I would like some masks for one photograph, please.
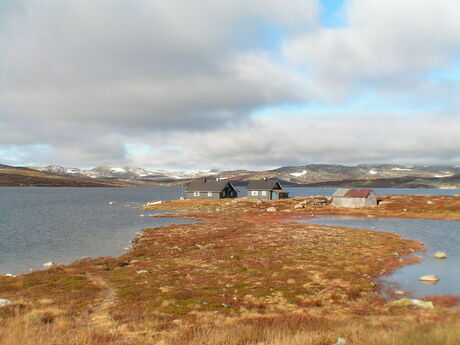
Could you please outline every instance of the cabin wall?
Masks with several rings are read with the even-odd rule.
[[[221,195],[221,198],[236,198],[237,196],[237,191],[229,185],[224,189],[224,190]]]
[[[195,196],[194,193],[195,192],[186,192],[186,199],[220,199],[220,193],[218,192],[209,192],[212,195],[208,195],[208,192],[202,192],[201,191],[199,196]]]
[[[271,190],[247,190],[247,198],[250,199],[267,200],[271,200]],[[256,191],[259,193],[256,196],[252,195],[252,191]],[[266,196],[262,195],[262,191],[264,191],[266,192]]]
[[[337,197],[333,197],[333,206],[338,207],[355,208],[376,206],[377,204],[377,199],[375,193],[370,193],[368,197],[366,198],[355,198]]]

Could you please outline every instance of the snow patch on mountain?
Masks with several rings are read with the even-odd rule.
[[[307,174],[307,171],[305,170],[301,171],[303,172],[290,173],[289,175],[297,177],[299,177]]]

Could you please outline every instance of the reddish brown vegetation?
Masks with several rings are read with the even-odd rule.
[[[16,345],[129,343],[134,344],[223,345],[265,344],[270,345],[331,344],[341,335],[354,344],[434,344],[448,333],[450,341],[444,344],[454,345],[460,337],[454,325],[460,320],[459,311],[424,310],[387,307],[373,278],[389,273],[397,267],[411,262],[418,258],[404,259],[405,255],[424,248],[419,243],[403,239],[396,234],[286,222],[287,218],[308,216],[311,211],[306,208],[294,209],[299,199],[282,202],[263,203],[244,200],[236,201],[180,201],[157,205],[164,210],[178,208],[189,212],[179,216],[199,219],[205,223],[171,226],[148,230],[136,240],[137,245],[126,254],[117,258],[99,258],[91,261],[24,275],[17,278],[0,277],[0,297],[16,302],[15,306],[0,309],[0,344]],[[431,299],[437,307],[451,306],[459,301],[450,296],[436,296]],[[408,342],[416,334],[424,334],[424,339]],[[268,206],[276,206],[277,212],[266,212]]]

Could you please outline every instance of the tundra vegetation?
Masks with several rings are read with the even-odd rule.
[[[147,206],[145,210],[182,210],[174,216],[196,219],[199,223],[147,229],[136,239],[133,248],[120,257],[105,257],[62,265],[13,277],[0,277],[0,297],[13,302],[0,308],[0,345],[100,345],[104,344],[213,345],[332,345],[342,336],[348,344],[384,345],[456,345],[460,343],[460,310],[456,296],[436,296],[425,298],[433,302],[435,309],[426,309],[411,305],[402,306],[383,300],[377,278],[417,259],[406,255],[425,249],[420,243],[402,238],[397,234],[289,222],[291,218],[332,213],[448,219],[459,219],[460,197],[393,196],[384,198],[380,206],[375,208],[342,210],[334,209],[321,198],[295,198],[281,201],[219,200],[181,200]]]

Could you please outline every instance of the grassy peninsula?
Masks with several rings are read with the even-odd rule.
[[[460,341],[460,310],[455,296],[432,296],[434,309],[395,306],[383,300],[377,278],[417,259],[406,259],[406,255],[424,249],[422,244],[402,238],[397,234],[288,222],[291,218],[338,212],[328,205],[318,205],[318,198],[294,198],[281,201],[265,202],[242,199],[210,201],[175,201],[148,206],[145,210],[184,211],[174,216],[196,219],[200,223],[147,229],[136,239],[134,247],[121,257],[102,257],[12,277],[0,277],[0,297],[14,302],[0,308],[0,345],[42,345],[55,344],[78,345],[126,344],[191,345],[332,345],[342,336],[349,344],[384,345],[457,345]],[[370,209],[340,210],[341,213],[438,219],[459,219],[460,197],[386,196],[379,207]]]

